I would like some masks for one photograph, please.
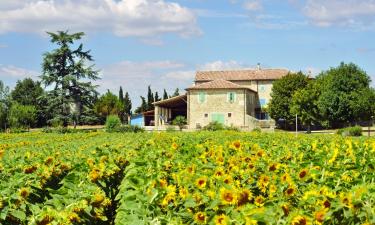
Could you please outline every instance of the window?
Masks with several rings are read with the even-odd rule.
[[[211,121],[213,122],[217,122],[223,124],[224,124],[225,119],[224,118],[225,115],[221,113],[212,113],[211,116]]]
[[[208,118],[208,113],[205,113],[204,116],[206,118]]]
[[[206,93],[204,92],[199,92],[198,95],[198,102],[200,103],[204,103],[206,100]]]
[[[261,107],[265,107],[267,104],[267,100],[265,99],[261,99],[259,100],[260,104]]]
[[[236,98],[236,93],[234,92],[229,92],[227,98],[228,102],[233,103],[235,102]]]
[[[229,118],[232,117],[232,113],[228,113],[228,116]]]
[[[259,88],[259,92],[265,92],[266,89],[265,85],[260,85]]]

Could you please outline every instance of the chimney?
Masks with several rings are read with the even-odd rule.
[[[261,70],[261,66],[260,63],[257,63],[257,70]]]

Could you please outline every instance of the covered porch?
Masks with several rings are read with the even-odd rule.
[[[155,123],[155,127],[160,127],[164,126],[171,125],[173,120],[178,116],[183,116],[187,119],[187,95],[185,94],[186,95],[182,95],[163,100],[153,103],[155,107],[154,113]]]

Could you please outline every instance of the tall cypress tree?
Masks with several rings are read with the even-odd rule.
[[[122,103],[124,103],[124,96],[122,86],[120,86],[119,93],[119,101]]]
[[[160,100],[159,95],[157,91],[156,90],[154,97],[155,95],[154,100],[156,102],[161,100],[161,98]]]
[[[176,88],[174,94],[171,96],[174,97],[181,95],[179,93],[179,88]]]
[[[52,43],[58,45],[58,48],[44,54],[43,64],[43,72],[41,77],[42,83],[47,87],[49,86],[53,89],[47,92],[48,106],[49,111],[53,112],[53,117],[52,121],[56,121],[61,122],[64,127],[67,127],[70,121],[73,121],[75,126],[79,121],[84,109],[91,108],[93,107],[87,105],[92,103],[92,98],[97,95],[96,86],[93,85],[90,80],[95,80],[99,79],[97,71],[93,69],[93,65],[86,66],[86,63],[94,61],[89,51],[84,51],[82,43],[74,50],[71,48],[75,41],[79,40],[84,36],[83,32],[71,34],[66,31],[59,31],[55,33],[48,32]]]
[[[168,96],[168,95],[167,91],[164,89],[163,94],[163,100],[170,98]]]
[[[146,111],[153,110],[154,108],[153,102],[155,101],[153,92],[152,91],[150,85],[148,87],[147,102],[147,104]]]
[[[132,107],[132,103],[129,95],[127,91],[125,94],[124,101],[124,110],[126,118],[127,123],[128,122],[130,121],[127,121],[128,115],[129,117],[132,113],[131,111]]]

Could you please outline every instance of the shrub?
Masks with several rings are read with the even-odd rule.
[[[239,132],[240,130],[240,128],[232,125],[230,126],[226,126],[225,129],[226,130]]]
[[[167,132],[175,132],[176,130],[174,126],[168,126],[166,129]]]
[[[256,127],[252,129],[252,133],[253,132],[261,133],[261,128],[257,127]]]
[[[358,126],[353,126],[355,127],[350,127],[344,128],[337,130],[337,132],[336,133],[343,136],[362,136],[362,127]]]
[[[144,128],[138,126],[126,125],[121,125],[123,126],[116,127],[116,128],[112,130],[112,132],[127,133],[140,133],[145,131]]]
[[[214,122],[211,122],[207,125],[204,127],[203,126],[203,130],[212,131],[224,130],[225,128],[226,127],[222,124],[216,121],[212,121]]]
[[[172,124],[178,126],[180,130],[180,132],[187,123],[187,121],[185,117],[183,116],[178,116],[173,120]]]
[[[114,132],[121,127],[121,122],[120,118],[116,115],[111,115],[106,118],[106,120],[105,127],[107,132]]]

